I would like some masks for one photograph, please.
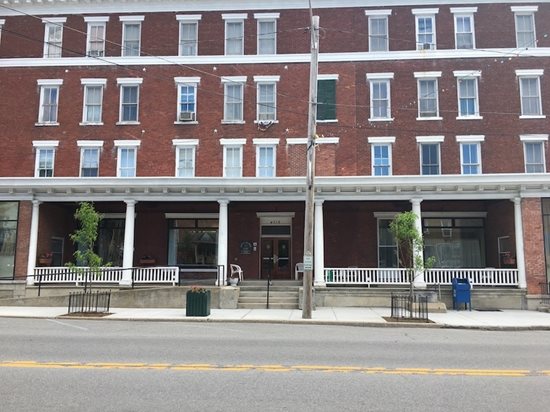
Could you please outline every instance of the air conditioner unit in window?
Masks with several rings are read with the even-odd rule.
[[[184,122],[186,122],[193,121],[195,117],[195,113],[193,112],[180,112],[179,117],[179,121]]]
[[[420,50],[431,50],[433,48],[431,43],[422,43],[424,44],[420,44]]]

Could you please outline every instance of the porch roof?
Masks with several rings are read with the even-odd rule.
[[[169,177],[145,177],[123,178],[114,177],[84,178],[57,177],[53,178],[5,178],[0,178],[0,200],[80,201],[84,200],[111,201],[134,199],[140,201],[213,201],[224,199],[231,201],[304,201],[306,177],[258,178],[254,177],[234,178],[206,177],[183,178]],[[362,200],[408,200],[415,198],[434,200],[509,199],[516,197],[543,197],[549,195],[550,174],[488,174],[484,175],[390,176],[347,176],[315,177],[315,198],[329,201]]]

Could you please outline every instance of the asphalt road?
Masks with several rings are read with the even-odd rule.
[[[430,329],[346,327],[338,326],[218,323],[87,321],[1,318],[0,327],[0,411],[349,411],[486,411],[547,410],[550,397],[550,332],[500,332]]]

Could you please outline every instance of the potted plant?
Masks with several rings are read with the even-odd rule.
[[[53,259],[53,253],[51,252],[46,252],[48,253],[44,253],[39,256],[38,261],[41,266],[51,266]]]
[[[210,314],[211,290],[198,286],[192,286],[190,290],[186,294],[186,316],[209,316]]]

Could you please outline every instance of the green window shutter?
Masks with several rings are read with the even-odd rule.
[[[336,120],[336,80],[332,79],[330,80],[318,80],[318,94],[317,99],[318,103],[317,108],[317,120]]]

